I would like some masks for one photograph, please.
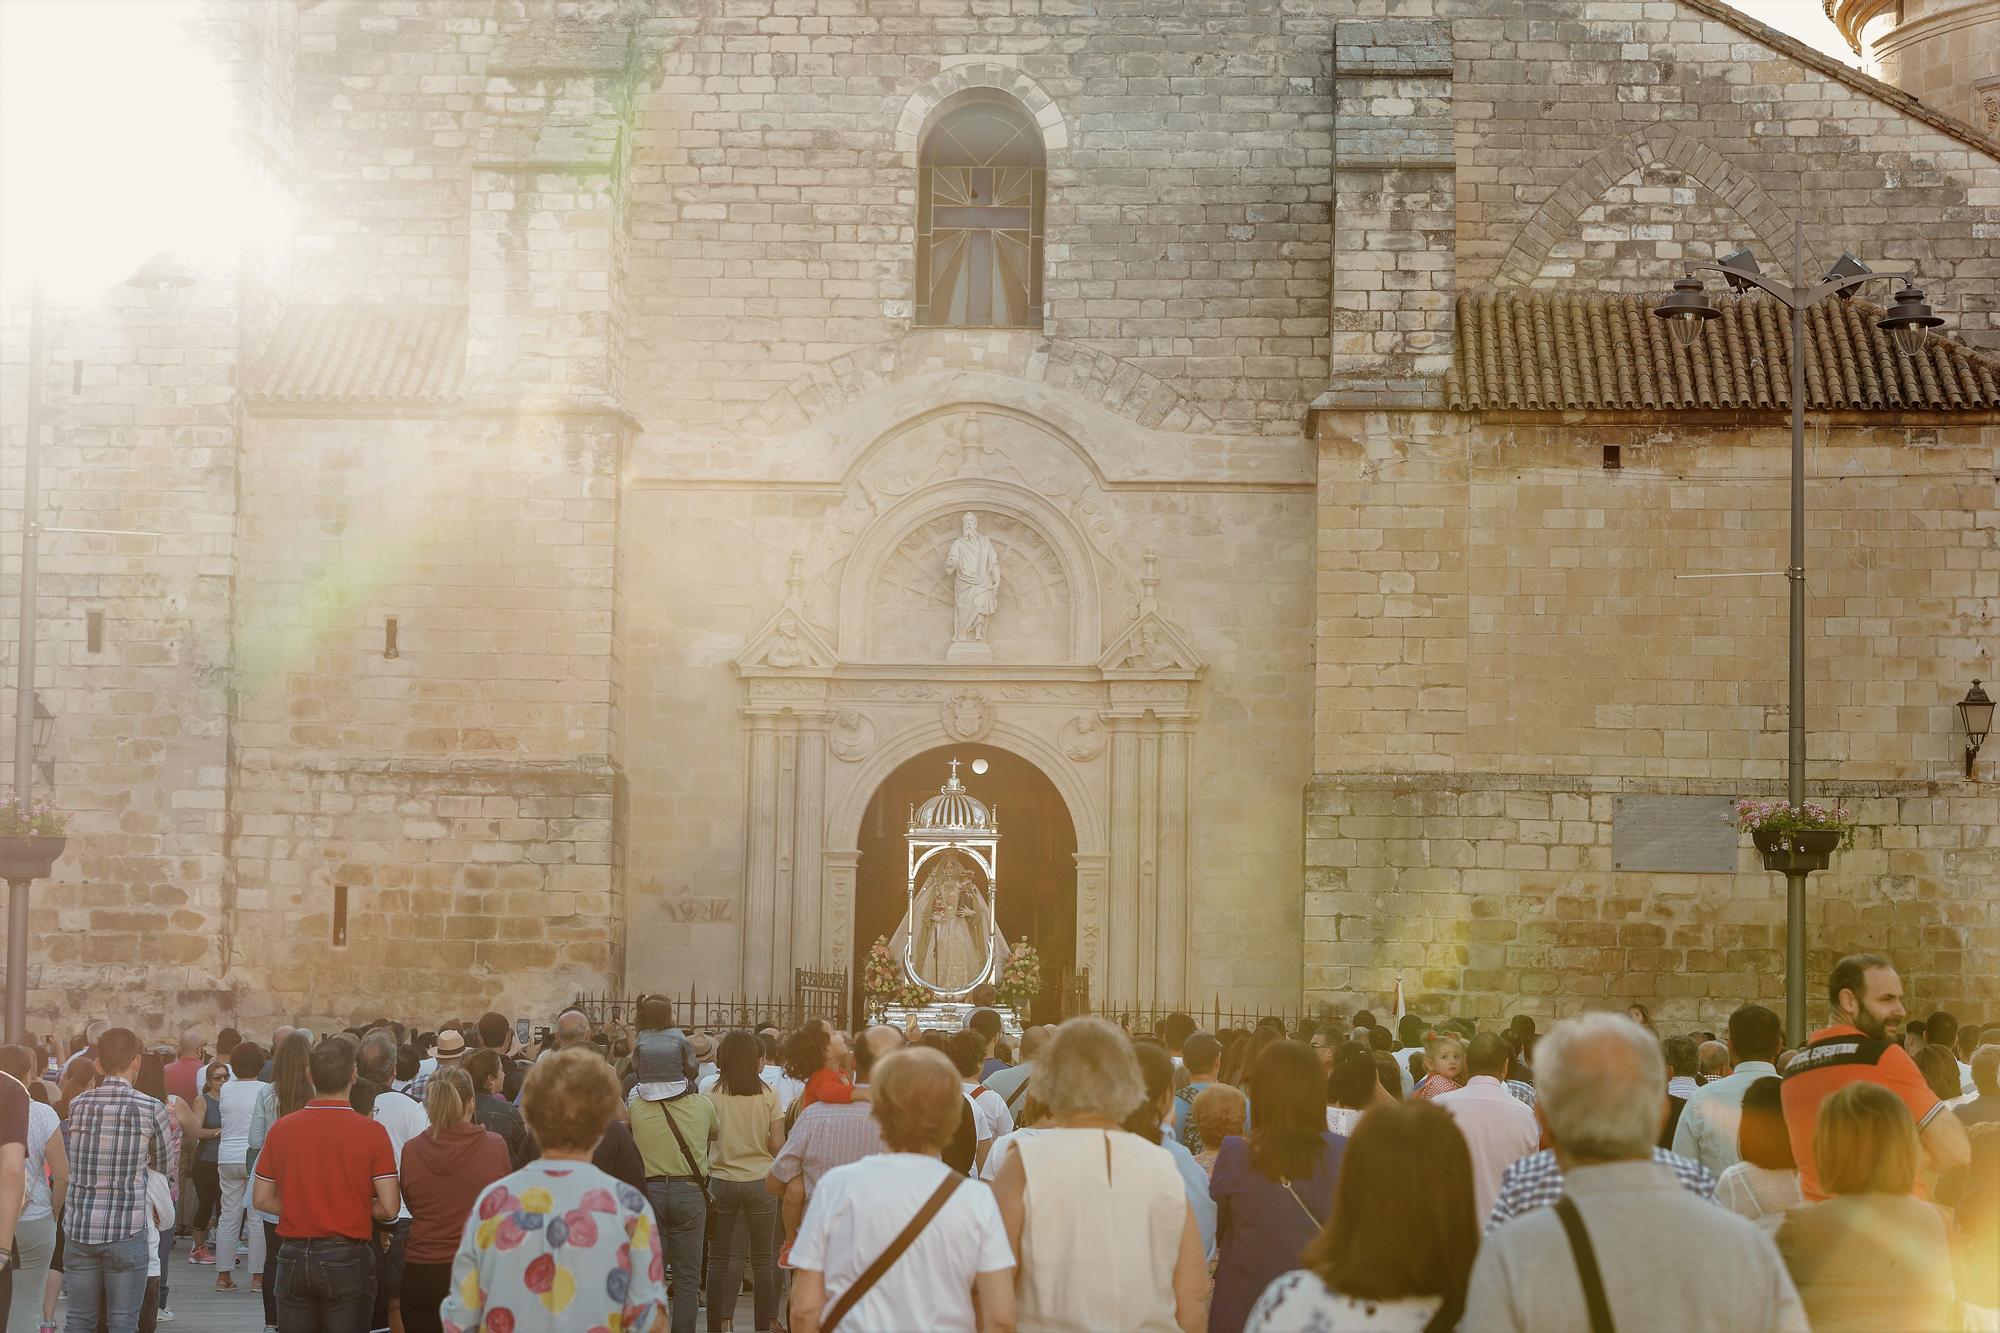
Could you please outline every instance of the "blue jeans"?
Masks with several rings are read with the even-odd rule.
[[[661,1230],[662,1249],[671,1273],[671,1333],[694,1333],[702,1274],[702,1250],[706,1219],[706,1204],[699,1186],[691,1181],[648,1179],[647,1190]]]
[[[342,1239],[285,1239],[281,1244],[278,1272],[278,1327],[281,1333],[368,1333],[374,1294],[374,1263],[370,1244]]]
[[[149,1247],[143,1230],[109,1243],[87,1243],[68,1237],[65,1246],[64,1292],[67,1300],[66,1328],[69,1333],[95,1333],[101,1319],[108,1333],[136,1333],[146,1292]]]
[[[770,1331],[777,1306],[777,1287],[773,1262],[780,1200],[768,1193],[763,1179],[744,1182],[717,1179],[710,1181],[716,1216],[708,1265],[707,1326],[709,1333],[719,1333],[724,1320],[732,1316],[740,1291],[745,1255],[737,1243],[738,1217],[746,1223],[749,1262],[753,1280],[755,1319],[757,1333]]]

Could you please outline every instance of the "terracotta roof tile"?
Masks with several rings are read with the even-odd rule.
[[[1693,349],[1677,349],[1663,323],[1651,314],[1656,297],[1505,288],[1459,295],[1456,304],[1454,364],[1446,379],[1446,400],[1452,408],[1534,410],[1789,409],[1789,317],[1765,296],[1718,298],[1720,313]],[[1817,410],[2000,410],[2000,358],[1932,334],[1917,357],[1903,358],[1874,324],[1883,311],[1867,302],[1835,300],[1819,304],[1807,315],[1805,372],[1807,406]]]
[[[389,404],[445,404],[460,396],[465,355],[466,315],[464,309],[432,307],[391,307],[368,305],[310,305],[293,307],[287,313],[260,364],[249,396],[267,402],[302,405],[366,402]]]

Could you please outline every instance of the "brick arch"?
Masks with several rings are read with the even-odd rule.
[[[1584,162],[1547,198],[1523,229],[1498,269],[1499,282],[1530,286],[1555,245],[1576,232],[1579,216],[1614,184],[1633,171],[1660,161],[1678,168],[1727,203],[1750,228],[1766,258],[1789,261],[1792,219],[1754,179],[1700,140],[1669,124],[1655,124],[1633,137],[1610,146]],[[1816,267],[1808,246],[1808,271]]]
[[[749,414],[748,425],[764,434],[788,434],[889,386],[930,371],[987,371],[1068,390],[1142,426],[1163,431],[1202,433],[1214,430],[1214,420],[1171,383],[1118,356],[1035,330],[964,330],[921,327],[894,339],[858,349],[814,366],[769,397]]]
[[[947,66],[911,93],[898,119],[895,132],[896,149],[915,161],[922,129],[935,111],[950,97],[967,89],[988,88],[1003,92],[1019,101],[1036,123],[1042,135],[1045,149],[1051,156],[1068,146],[1068,125],[1055,101],[1028,73],[996,60],[976,60]]]

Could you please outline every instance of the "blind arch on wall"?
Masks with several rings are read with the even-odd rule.
[[[1043,223],[1047,173],[1044,143],[1036,122],[1016,100],[984,89],[967,91],[944,103],[927,127],[919,149],[915,321],[919,326],[1037,328],[1042,326]]]

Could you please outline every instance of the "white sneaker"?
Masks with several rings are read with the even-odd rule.
[[[169,1323],[174,1321],[176,1317],[174,1313],[170,1309],[164,1308],[156,1310],[156,1321],[160,1323]]]

